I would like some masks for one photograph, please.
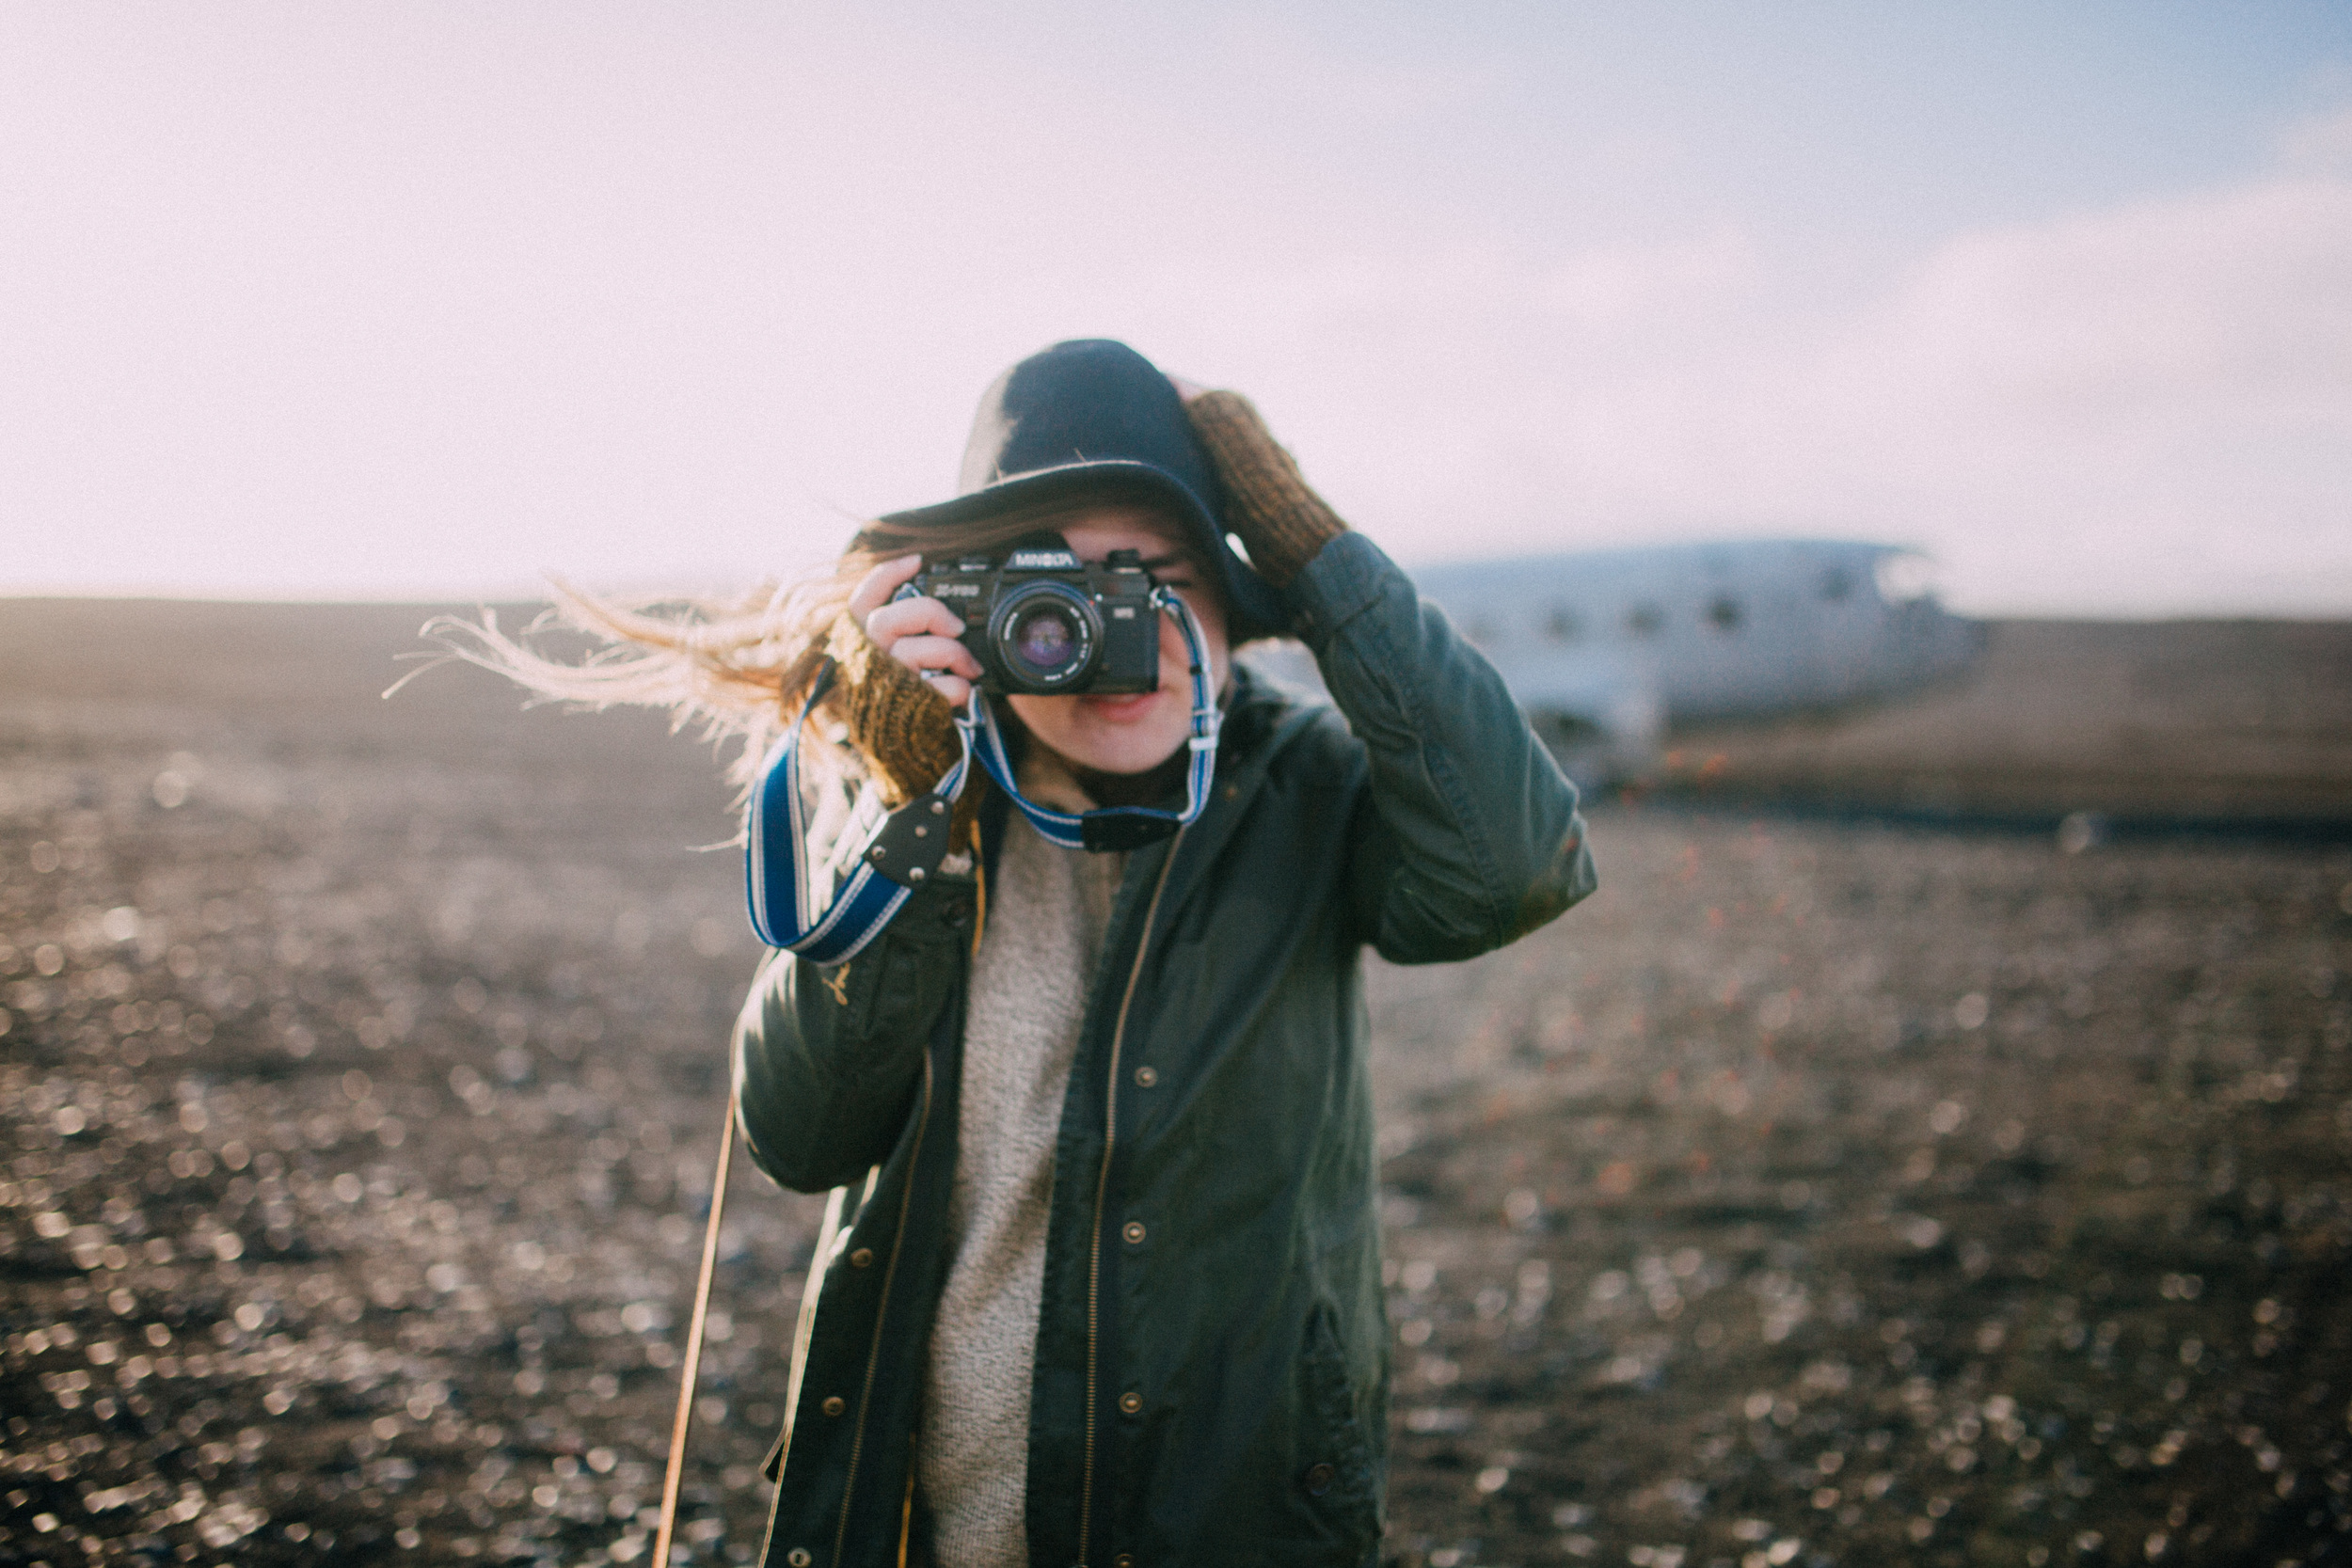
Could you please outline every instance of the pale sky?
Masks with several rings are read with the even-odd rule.
[[[551,573],[609,591],[718,590],[803,568],[840,548],[853,518],[948,495],[974,399],[1003,365],[1059,337],[1117,335],[1188,378],[1248,391],[1341,511],[1406,563],[1654,540],[1792,533],[1896,540],[1932,551],[1955,606],[1981,613],[2352,615],[2352,8],[2336,0],[2034,4],[957,5],[499,3],[16,4],[0,8],[0,592],[358,598],[528,595]]]

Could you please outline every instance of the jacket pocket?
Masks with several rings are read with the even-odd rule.
[[[1314,1508],[1349,1535],[1369,1543],[1380,1530],[1379,1481],[1373,1448],[1359,1414],[1359,1407],[1344,1349],[1338,1335],[1336,1311],[1328,1302],[1317,1302],[1307,1323],[1302,1370],[1306,1404],[1301,1430],[1306,1450],[1299,1455],[1295,1481]]]

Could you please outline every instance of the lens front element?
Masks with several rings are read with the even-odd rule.
[[[1006,673],[1020,689],[1050,691],[1072,689],[1089,670],[1097,654],[1099,626],[1092,607],[1074,590],[1057,582],[1037,582],[1019,589],[1000,603],[991,633]]]
[[[1028,669],[1049,676],[1065,669],[1079,637],[1066,611],[1059,607],[1048,606],[1033,609],[1013,629],[1013,646]]]

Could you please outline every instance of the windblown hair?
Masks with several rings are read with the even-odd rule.
[[[692,730],[721,750],[739,812],[745,809],[766,756],[795,715],[828,659],[827,643],[855,585],[877,564],[917,551],[935,558],[998,550],[1031,533],[1058,530],[1102,510],[1102,499],[1016,510],[977,523],[917,529],[881,521],[866,524],[830,571],[788,584],[766,583],[738,599],[621,603],[555,581],[552,606],[516,634],[509,635],[486,609],[478,619],[437,615],[421,632],[441,650],[394,686],[393,690],[438,664],[461,660],[509,677],[535,694],[533,701],[562,703],[580,712],[640,705],[669,710],[675,731]],[[538,644],[566,635],[587,637],[596,647],[576,661],[555,656]],[[812,717],[836,742],[843,736],[836,693],[829,693]],[[1170,541],[1187,540],[1183,523],[1145,503],[1136,508],[1163,522]],[[856,768],[849,747],[811,748],[842,768]]]

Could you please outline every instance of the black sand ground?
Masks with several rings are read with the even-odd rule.
[[[2050,835],[1603,808],[1594,820],[1604,894],[1520,946],[1470,966],[1374,974],[1397,1375],[1391,1555],[1413,1565],[2323,1561],[2352,1525],[2352,849],[2317,839],[2123,837],[2067,854]],[[454,671],[386,707],[370,696],[411,615],[7,606],[0,627],[0,1563],[644,1561],[723,1091],[721,1041],[756,955],[739,911],[735,857],[689,851],[727,831],[706,756],[643,721],[516,715],[491,683]],[[691,1560],[748,1559],[817,1200],[779,1195],[739,1168],[688,1489]]]

